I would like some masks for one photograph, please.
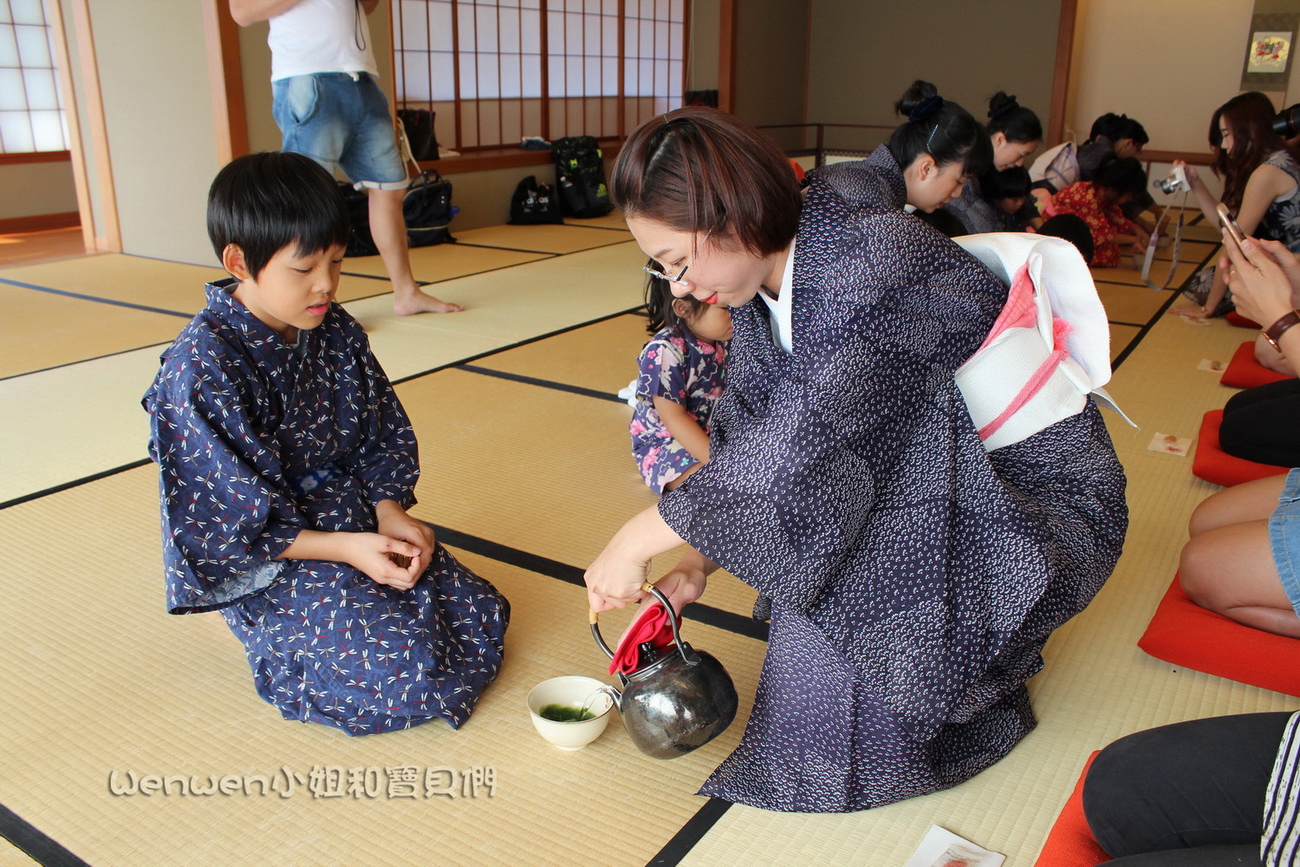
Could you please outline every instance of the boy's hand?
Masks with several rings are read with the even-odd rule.
[[[378,529],[380,534],[409,543],[419,549],[419,555],[412,555],[412,561],[408,568],[413,569],[416,577],[423,573],[431,563],[435,544],[434,534],[432,528],[412,517],[394,501],[386,500],[376,505],[376,514]]]
[[[424,570],[419,564],[424,556],[419,548],[407,542],[379,533],[348,533],[346,543],[347,553],[346,562],[361,571],[374,581],[401,590],[408,590],[412,588]],[[399,566],[389,555],[410,557],[410,565],[405,568]]]

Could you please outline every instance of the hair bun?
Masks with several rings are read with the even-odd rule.
[[[1009,95],[1004,92],[999,91],[990,101],[990,106],[987,116],[991,119],[995,119],[1009,113],[1019,107],[1018,102],[1015,95]]]
[[[908,114],[908,120],[911,122],[922,122],[941,109],[945,102],[943,98],[936,94],[921,101],[911,108]]]

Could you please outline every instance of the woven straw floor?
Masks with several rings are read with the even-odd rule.
[[[586,627],[581,571],[623,519],[655,502],[632,465],[625,436],[630,410],[613,395],[631,379],[645,334],[638,252],[617,215],[572,226],[494,227],[457,233],[460,243],[415,251],[415,273],[439,296],[470,307],[456,316],[393,317],[379,260],[348,260],[341,298],[366,328],[417,429],[424,466],[414,513],[435,526],[445,544],[510,597],[514,612],[505,667],[468,724],[456,733],[438,723],[380,737],[349,739],[328,728],[288,723],[255,696],[241,650],[218,616],[169,617],[162,609],[155,469],[144,460],[147,423],[138,403],[165,345],[201,303],[200,284],[218,273],[210,266],[100,255],[0,269],[0,300],[11,312],[0,327],[0,567],[7,600],[0,640],[5,772],[0,782],[0,862],[53,864],[488,863],[730,864],[829,863],[901,865],[933,823],[1008,855],[1008,865],[1031,865],[1087,754],[1123,733],[1170,721],[1230,712],[1290,708],[1295,699],[1160,663],[1134,646],[1171,576],[1191,509],[1214,488],[1191,477],[1189,460],[1146,450],[1155,431],[1194,438],[1201,414],[1227,398],[1215,375],[1196,369],[1202,359],[1227,360],[1244,335],[1220,322],[1198,327],[1164,314],[1174,291],[1145,288],[1132,265],[1094,273],[1110,318],[1118,370],[1109,391],[1141,428],[1108,418],[1129,477],[1132,530],[1117,572],[1092,606],[1051,638],[1044,671],[1030,683],[1041,725],[1000,764],[951,791],[855,815],[778,815],[699,799],[694,790],[739,738],[764,654],[763,630],[747,618],[755,593],[731,576],[719,575],[687,619],[687,638],[724,660],[741,693],[740,720],[719,741],[671,763],[641,757],[616,722],[586,751],[561,754],[533,734],[523,700],[532,684],[559,673],[609,678]],[[1210,234],[1185,242],[1173,286],[1214,253]],[[1169,265],[1165,250],[1154,277],[1162,281]],[[229,793],[202,794],[212,781]]]

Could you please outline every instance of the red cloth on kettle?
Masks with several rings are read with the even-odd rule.
[[[661,603],[655,602],[644,610],[632,624],[615,651],[610,666],[610,674],[622,673],[631,674],[639,668],[639,645],[649,641],[657,651],[673,645],[672,627],[667,611]]]

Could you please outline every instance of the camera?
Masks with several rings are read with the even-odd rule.
[[[1283,138],[1290,139],[1300,133],[1300,103],[1289,107],[1276,115],[1272,124],[1273,130]]]
[[[1154,186],[1165,194],[1172,194],[1179,191],[1190,192],[1191,188],[1187,180],[1185,172],[1181,166],[1174,166],[1166,179],[1154,181]]]

